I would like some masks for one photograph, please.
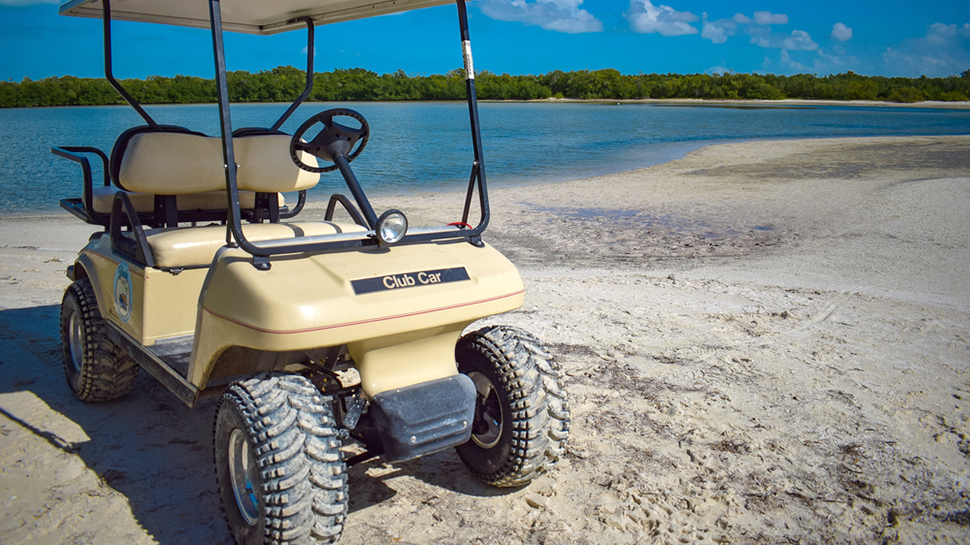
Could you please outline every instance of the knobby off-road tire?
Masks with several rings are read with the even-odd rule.
[[[239,545],[272,544],[307,544],[332,543],[339,538],[347,511],[348,497],[347,480],[330,399],[324,396],[304,376],[264,374],[254,378],[232,384],[223,395],[217,407],[214,438],[216,473],[224,513],[230,530]]]
[[[60,314],[60,337],[63,362],[67,381],[75,397],[85,402],[98,402],[109,401],[124,396],[131,390],[138,376],[139,366],[126,352],[111,341],[107,334],[107,327],[100,312],[93,288],[88,278],[80,278],[69,286],[63,297]]]
[[[486,483],[500,487],[512,487],[524,485],[548,471],[562,455],[569,428],[569,412],[558,366],[534,336],[522,329],[494,326],[481,329],[463,336],[457,344],[456,355],[459,371],[469,376],[475,382],[478,395],[472,439],[456,448],[458,455],[470,470]]]

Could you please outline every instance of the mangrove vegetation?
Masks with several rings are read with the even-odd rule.
[[[540,75],[500,75],[485,71],[476,75],[477,96],[484,100],[530,100],[551,98],[620,100],[627,99],[754,99],[868,100],[910,103],[924,101],[968,101],[970,97],[970,70],[949,77],[917,78],[866,76],[850,72],[822,77],[810,74],[785,75],[728,73],[720,74],[647,74],[625,75],[614,69],[590,71],[555,71]],[[354,68],[315,73],[311,101],[440,101],[465,99],[465,83],[462,69],[434,75],[409,75],[402,71],[381,75],[364,69]],[[25,107],[122,104],[122,99],[105,79],[63,76],[34,81],[26,78],[20,82],[0,82],[0,107]],[[286,66],[260,72],[234,71],[228,73],[231,100],[235,102],[290,102],[302,92],[306,79],[304,70]],[[179,75],[174,77],[151,76],[146,79],[125,79],[120,82],[132,96],[144,104],[179,104],[216,102],[215,80]]]

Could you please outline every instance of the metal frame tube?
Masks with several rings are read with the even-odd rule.
[[[102,0],[103,8],[103,35],[105,75],[108,82],[122,97],[129,105],[133,107],[152,129],[158,129],[159,127],[152,117],[143,109],[139,102],[130,95],[113,76],[113,69],[111,31],[111,13],[110,0]]]
[[[311,93],[313,85],[314,73],[314,33],[314,24],[312,19],[308,17],[301,17],[287,22],[303,21],[307,26],[308,37],[307,42],[307,62],[306,75],[307,79],[305,88],[303,92],[289,107],[274,124],[270,129],[271,132],[278,131],[283,124]]]
[[[303,241],[298,237],[292,242],[272,241],[267,243],[251,242],[246,239],[242,230],[235,158],[234,153],[220,0],[209,0],[211,29],[216,75],[217,92],[229,204],[227,223],[227,241],[234,239],[236,244],[262,265],[268,265],[264,258],[275,255],[334,249],[378,243],[373,238],[325,241],[315,236]],[[464,238],[477,245],[481,244],[480,236],[489,222],[489,210],[480,125],[468,28],[468,21],[465,0],[457,0],[460,29],[466,69],[466,85],[472,141],[474,153],[472,180],[477,179],[481,217],[479,224],[474,229],[436,230],[415,230],[415,234],[405,236],[401,243],[410,243],[447,238]],[[358,185],[355,192],[352,182],[350,188],[361,207],[366,221],[374,227],[376,216]],[[349,169],[344,158],[338,158],[338,167],[342,166],[341,171]],[[466,203],[466,210],[472,196],[474,184],[470,183]],[[308,70],[308,87],[304,94],[309,95],[309,87],[312,83],[312,72]],[[312,66],[312,47],[308,52],[308,64]],[[312,22],[307,25],[312,35]]]
[[[456,0],[458,9],[460,32],[466,76],[466,89],[474,158],[472,177],[477,174],[481,216],[480,221],[473,231],[475,237],[479,237],[488,225],[490,217],[486,180],[485,165],[483,154],[481,133],[476,91],[466,4],[464,0]],[[470,184],[466,203],[470,204],[472,188]],[[467,211],[465,217],[463,221],[467,221]]]
[[[227,242],[231,240],[230,233],[242,249],[257,256],[250,248],[254,248],[245,239],[242,232],[241,218],[234,152],[228,87],[224,43],[223,38],[220,0],[209,0],[211,30],[215,67],[215,75],[225,171],[228,196]]]

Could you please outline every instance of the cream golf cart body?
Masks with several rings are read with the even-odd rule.
[[[66,377],[75,396],[86,401],[108,401],[128,393],[142,367],[191,408],[204,395],[222,395],[216,413],[214,446],[218,485],[230,531],[239,543],[326,543],[339,538],[347,506],[346,466],[380,456],[393,463],[454,447],[473,474],[496,486],[522,486],[550,468],[561,454],[568,431],[568,411],[557,366],[530,333],[497,325],[462,334],[475,320],[519,308],[523,304],[524,288],[515,266],[482,240],[489,212],[465,0],[457,0],[473,153],[463,215],[433,227],[409,227],[404,213],[393,209],[377,215],[350,166],[371,137],[366,119],[353,110],[333,109],[313,116],[291,135],[278,130],[313,89],[314,28],[318,25],[451,3],[447,0],[109,0],[73,0],[60,7],[60,14],[103,19],[106,78],[146,122],[121,134],[110,153],[92,147],[62,146],[51,151],[80,165],[84,181],[81,196],[62,200],[61,206],[86,222],[102,226],[67,271],[71,281],[61,308],[61,341]],[[214,136],[158,123],[112,76],[112,19],[205,28],[211,30],[221,133]],[[307,87],[271,127],[233,129],[226,74],[223,31],[269,34],[302,29],[307,33]],[[332,195],[323,221],[297,219],[321,173],[336,170],[352,196]],[[92,157],[102,161],[104,183],[93,183]]]

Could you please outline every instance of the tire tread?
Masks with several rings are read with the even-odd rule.
[[[308,379],[297,375],[267,373],[231,385],[220,401],[217,414],[226,406],[237,411],[245,423],[245,432],[251,441],[262,479],[263,517],[265,521],[265,534],[259,543],[303,545],[333,543],[340,535],[347,512],[347,483],[346,468],[338,450],[339,444],[331,441],[335,434],[330,399],[321,395]],[[217,476],[219,471],[217,455]]]
[[[489,362],[502,385],[495,385],[506,392],[512,413],[512,441],[511,452],[499,470],[484,474],[463,452],[462,446],[458,448],[459,455],[473,473],[487,483],[499,487],[515,487],[527,484],[550,470],[563,454],[569,430],[569,408],[561,382],[560,369],[538,339],[522,329],[504,326],[490,326],[465,335],[459,342],[457,350],[460,368],[464,357],[480,357]]]
[[[60,336],[65,375],[73,393],[79,400],[87,402],[104,402],[117,399],[129,393],[136,381],[140,368],[137,364],[125,351],[110,340],[107,333],[107,326],[99,309],[93,286],[88,278],[79,278],[68,287],[63,298],[60,316]],[[70,315],[75,304],[83,324],[84,334],[81,369],[71,380],[74,368],[70,343]]]

